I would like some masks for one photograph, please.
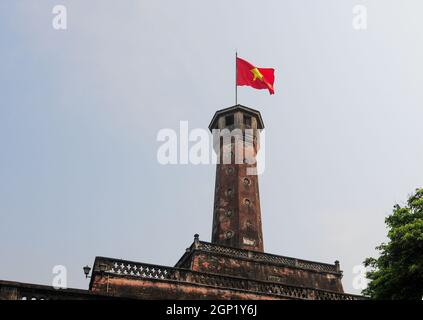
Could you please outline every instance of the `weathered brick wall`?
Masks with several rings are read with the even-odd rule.
[[[247,258],[241,258],[191,249],[184,254],[181,264],[187,265],[190,260],[189,268],[169,267],[103,257],[96,257],[89,288],[92,293],[115,297],[123,297],[137,299],[295,299],[318,300],[356,300],[362,297],[345,294],[340,290],[335,290],[334,286],[321,289],[330,277],[335,277],[340,285],[340,276],[339,267],[315,263],[309,261],[293,259],[295,263],[295,268],[285,264],[268,263],[266,259],[285,260],[290,258],[260,253]],[[299,280],[300,285],[290,285],[276,278],[270,279],[266,278],[265,274],[277,277],[286,277],[287,283],[291,277]],[[307,285],[310,278],[320,276],[314,286]],[[205,248],[211,244],[199,243],[197,238],[193,246]],[[316,268],[328,271],[313,273],[305,268]],[[219,264],[228,268],[219,271]],[[213,245],[209,249],[224,249]],[[252,270],[251,276],[245,275]],[[241,252],[234,252],[235,256]],[[298,272],[294,275],[288,273]],[[206,271],[197,271],[201,269]]]
[[[188,283],[148,279],[137,279],[126,277],[102,276],[97,275],[95,280],[91,289],[94,293],[99,293],[106,294],[118,297],[125,297],[139,299],[149,299],[153,300],[160,299],[194,300],[201,299],[238,300],[256,300],[281,299],[281,297],[263,294],[256,294],[239,290],[230,290]]]
[[[339,292],[343,292],[341,276],[336,274],[288,267],[250,260],[223,256],[200,252],[196,252],[192,257],[192,270],[201,272],[236,276],[245,278],[261,280],[265,281],[278,282],[289,285],[314,288]]]

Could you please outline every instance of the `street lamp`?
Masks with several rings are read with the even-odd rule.
[[[91,269],[88,265],[84,267],[83,268],[84,273],[86,277],[87,278],[91,278],[89,275],[89,274],[91,270]]]

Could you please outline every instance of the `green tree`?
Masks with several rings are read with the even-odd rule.
[[[366,276],[369,281],[369,285],[363,292],[363,294],[373,299],[416,299],[421,300],[423,296],[423,189],[417,189],[415,193],[409,197],[406,205],[402,207],[398,204],[394,206],[393,213],[385,219],[388,230],[388,242],[376,247],[380,254],[379,258],[367,258],[364,262],[365,266],[369,268]]]

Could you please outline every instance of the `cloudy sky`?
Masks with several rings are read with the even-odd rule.
[[[81,266],[93,263],[94,256],[106,256],[173,266],[198,232],[201,239],[210,241],[215,171],[213,165],[160,165],[157,160],[157,132],[164,128],[179,129],[180,120],[188,120],[190,129],[207,127],[215,111],[234,104],[234,54],[237,47],[240,56],[262,67],[274,67],[276,71],[275,95],[245,87],[239,88],[238,102],[260,110],[266,126],[266,170],[260,178],[260,187],[265,252],[331,263],[338,259],[344,272],[344,286],[347,292],[358,293],[353,287],[353,267],[375,253],[374,247],[386,239],[384,221],[395,203],[402,203],[415,188],[423,186],[423,89],[422,1],[354,0],[227,1],[55,0],[1,0],[0,8],[0,279],[51,284],[53,265],[67,266],[69,287],[88,288]],[[54,30],[52,8],[59,3],[67,8],[67,30]],[[368,22],[366,31],[353,29],[353,7],[366,5]]]

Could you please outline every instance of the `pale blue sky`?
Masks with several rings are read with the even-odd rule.
[[[402,203],[415,188],[423,185],[423,89],[422,1],[293,0],[289,1],[165,1],[1,0],[0,8],[0,279],[51,284],[53,266],[59,264],[67,266],[69,287],[87,288],[81,267],[99,255],[173,266],[191,242],[194,233],[199,233],[201,239],[210,241],[215,170],[212,165],[160,166],[156,158],[158,129],[177,128],[180,120],[188,120],[191,128],[206,128],[215,110],[234,104],[234,52],[237,47],[240,56],[262,67],[274,67],[276,71],[275,95],[243,87],[239,89],[239,102],[261,111],[266,127],[266,170],[260,181],[265,250],[272,253],[325,262],[341,261],[346,291],[357,293],[352,287],[352,268],[363,261],[385,237],[384,217],[389,214],[394,203]],[[358,32],[352,28],[352,7],[362,3],[368,7],[368,30]],[[68,12],[68,31],[57,31],[52,28],[52,7],[57,4],[66,5]]]

